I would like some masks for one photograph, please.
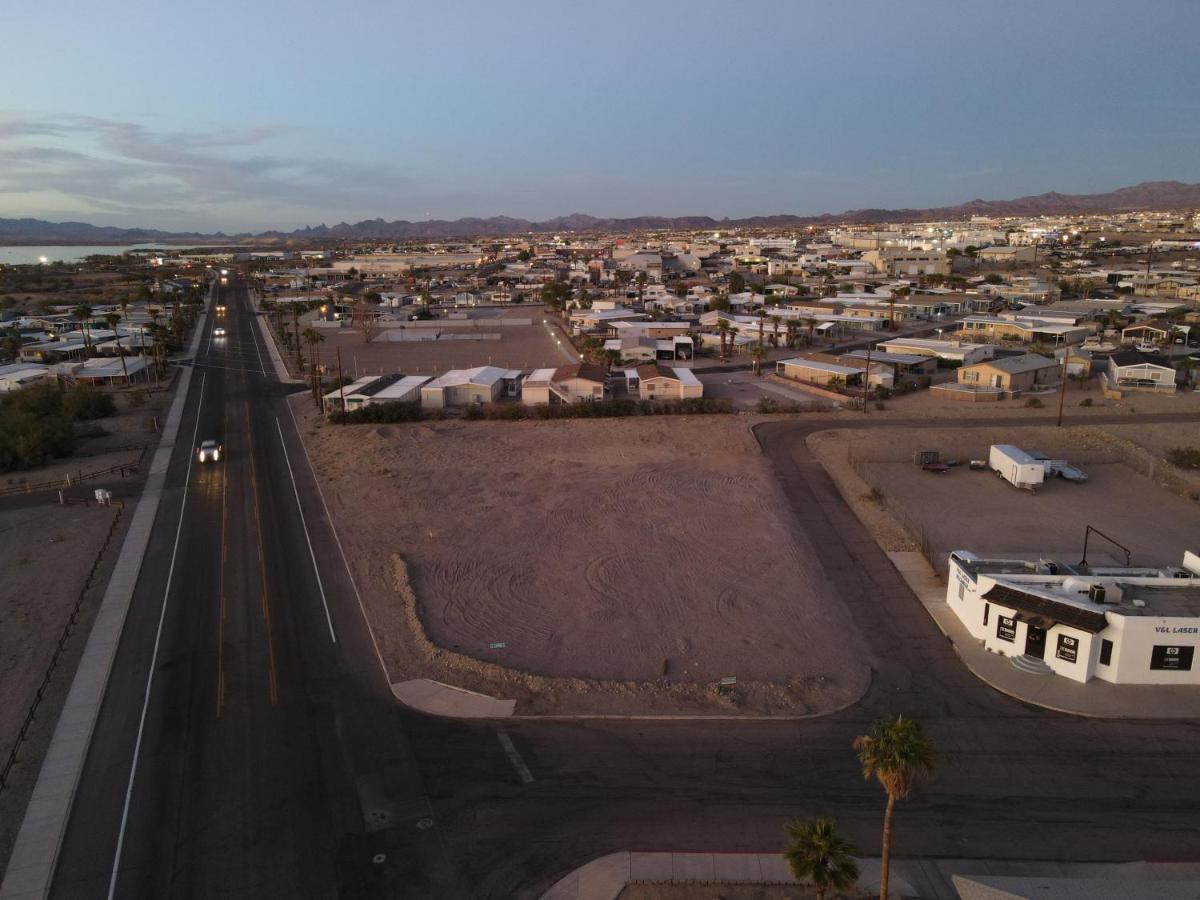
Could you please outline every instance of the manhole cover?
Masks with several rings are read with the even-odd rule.
[[[386,854],[380,853],[376,853],[372,858],[372,863],[376,865],[382,864],[387,860]]]
[[[420,819],[417,823],[417,828],[421,830],[428,830],[433,826],[434,820],[428,817]]]

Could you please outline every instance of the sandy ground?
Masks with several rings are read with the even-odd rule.
[[[301,402],[314,463],[326,480],[328,498],[377,629],[382,633],[393,681],[429,676],[518,701],[518,713],[584,713],[763,712],[801,715],[827,711],[857,700],[870,681],[862,640],[805,536],[798,532],[743,416],[555,422],[448,422],[385,427],[324,425]],[[735,689],[718,692],[712,682],[730,674],[739,680]]]
[[[3,701],[0,705],[0,766],[6,762],[21,725],[46,672],[58,640],[117,513],[116,507],[52,505],[0,511],[0,671]],[[7,858],[45,750],[79,656],[125,525],[125,516],[116,532],[61,660],[32,730],[22,748],[9,785],[0,794],[0,871]]]
[[[944,571],[944,558],[953,549],[966,549],[985,554],[1054,555],[1079,559],[1086,525],[1092,524],[1130,548],[1137,564],[1178,565],[1185,550],[1200,548],[1200,504],[1150,478],[1105,428],[1023,429],[1015,439],[1012,430],[998,426],[985,429],[891,429],[874,433],[829,431],[812,436],[808,442],[885,549],[926,549]],[[986,459],[989,444],[1008,442],[1080,463],[1090,477],[1086,484],[1078,485],[1059,480],[1050,482],[1036,494],[1019,490],[987,471],[974,472],[961,465],[944,475],[924,472],[911,462],[914,450],[928,448],[964,462],[972,458]]]
[[[618,896],[619,900],[814,900],[817,895],[812,887],[797,885],[751,885],[714,883],[710,884],[631,884],[626,886]],[[862,891],[854,890],[847,892],[831,891],[826,894],[827,900],[865,900],[873,895]]]

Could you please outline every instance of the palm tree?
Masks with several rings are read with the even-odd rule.
[[[72,318],[79,323],[83,331],[85,344],[85,357],[90,355],[90,338],[88,324],[92,314],[92,308],[87,303],[81,303],[71,310]]]
[[[785,324],[788,349],[794,349],[795,345],[797,322],[793,319],[789,318]]]
[[[826,387],[834,391],[840,391],[845,385],[845,379],[838,375],[831,376],[826,383]]]
[[[756,376],[760,374],[761,370],[761,362],[765,352],[762,346],[756,346],[751,349],[751,354],[753,365],[753,371]]]
[[[874,723],[870,734],[857,736],[853,742],[865,779],[876,778],[887,793],[887,800],[882,831],[880,900],[886,900],[888,892],[889,866],[891,845],[891,823],[895,802],[908,797],[916,780],[930,776],[934,770],[936,755],[932,743],[924,734],[918,722],[899,716],[893,719],[885,718]]]
[[[782,321],[782,317],[778,314],[774,314],[769,317],[773,325],[773,331],[771,337],[771,342],[773,347],[779,347],[779,327]]]
[[[808,331],[807,339],[810,346],[812,345],[813,341],[814,330],[818,322],[813,318],[806,318],[802,321]]]
[[[730,327],[729,322],[725,319],[721,318],[717,320],[717,325],[720,341],[720,355],[722,360],[727,359],[727,341],[730,336]]]
[[[858,864],[854,858],[855,848],[840,835],[833,820],[822,817],[807,822],[793,821],[787,827],[790,839],[784,853],[793,874],[799,880],[812,882],[815,888],[817,900],[824,900],[827,889],[848,890],[857,883],[859,872]]]
[[[886,301],[889,307],[889,330],[895,330],[895,305],[898,298],[909,296],[910,290],[908,287],[901,287],[892,291]]]
[[[120,344],[120,337],[116,327],[121,319],[120,315],[110,312],[105,317],[106,323],[113,332],[118,355],[121,360],[122,368],[125,384],[129,385],[128,373],[124,354]]]
[[[324,336],[314,328],[308,326],[302,333],[302,338],[309,345],[310,359],[310,367],[312,375],[312,389],[315,401],[319,403],[319,375],[317,362],[318,358],[316,350],[318,344],[325,340]]]
[[[757,313],[758,317],[758,345],[760,349],[763,345],[764,341],[764,323],[767,315],[765,308],[760,307]]]

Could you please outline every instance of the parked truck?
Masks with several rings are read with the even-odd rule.
[[[995,473],[1017,487],[1035,492],[1045,479],[1046,469],[1045,462],[1013,445],[997,444],[991,446],[989,452],[989,466]]]

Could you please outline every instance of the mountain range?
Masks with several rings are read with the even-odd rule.
[[[652,229],[699,230],[750,227],[794,227],[818,224],[947,221],[979,216],[1025,216],[1200,208],[1200,185],[1173,181],[1154,181],[1099,194],[1073,195],[1051,192],[1008,200],[975,199],[952,207],[917,209],[859,209],[814,216],[778,215],[717,219],[710,216],[601,218],[579,213],[538,221],[503,216],[449,220],[389,221],[379,218],[348,224],[310,226],[290,232],[268,231],[256,234],[173,232],[147,228],[121,228],[76,222],[54,223],[36,219],[0,219],[0,244],[59,243],[98,243],[255,241],[273,243],[317,241],[465,237],[477,236],[500,237],[532,232],[538,233],[638,231]]]

